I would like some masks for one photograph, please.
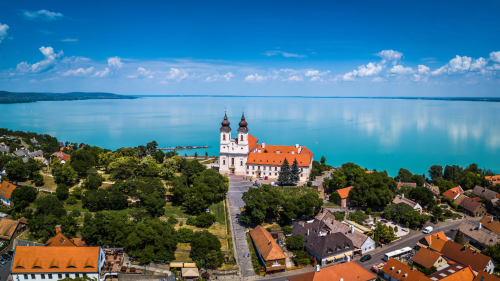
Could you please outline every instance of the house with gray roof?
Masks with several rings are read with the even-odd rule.
[[[483,196],[488,199],[490,200],[494,199],[498,197],[498,193],[492,190],[479,186],[476,185],[473,189],[471,193],[477,196]]]
[[[18,149],[18,150],[12,152],[11,154],[16,157],[24,157],[28,155],[29,151],[27,150],[22,149]]]
[[[484,249],[488,246],[492,246],[500,242],[500,235],[484,227],[481,222],[476,222],[465,220],[459,225],[458,230],[463,234],[465,242],[471,242],[472,244],[479,245]]]
[[[375,241],[366,235],[355,230],[353,225],[349,226],[336,220],[333,214],[329,212],[323,219],[324,225],[322,231],[328,233],[341,233],[343,234],[352,241],[355,248],[354,252],[360,252],[363,254],[373,251],[376,247]]]
[[[344,261],[349,261],[353,258],[354,252],[353,253],[354,247],[353,242],[345,234],[338,232],[329,234],[321,231],[325,224],[324,222],[315,220],[305,223],[297,223],[293,226],[292,235],[300,235],[303,237],[306,250],[317,260],[320,265],[325,265],[329,263]]]
[[[6,145],[2,143],[1,145],[0,143],[0,154],[8,154],[9,152],[9,146]]]
[[[396,195],[392,202],[394,204],[404,203],[412,207],[414,210],[419,211],[420,215],[422,212],[422,206],[421,206],[416,202],[410,199],[404,197],[404,194],[400,195]]]

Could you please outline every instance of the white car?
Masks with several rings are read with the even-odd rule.
[[[430,226],[426,227],[423,231],[423,233],[427,234],[432,232],[433,230],[434,229]]]

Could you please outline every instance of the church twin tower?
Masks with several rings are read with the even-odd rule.
[[[237,138],[232,139],[231,134],[230,121],[229,123],[226,113],[221,124],[220,133],[220,167],[219,169],[221,173],[241,174],[245,174],[245,167],[249,151],[249,137],[247,125],[248,125],[243,114],[240,122],[239,123],[238,134]]]

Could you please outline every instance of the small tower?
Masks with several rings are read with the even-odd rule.
[[[229,143],[231,138],[231,132],[230,123],[228,120],[226,112],[224,118],[224,119],[221,124],[222,126],[220,129],[220,141],[221,145],[226,145],[226,147]]]
[[[248,152],[248,133],[247,122],[245,121],[244,112],[242,115],[241,121],[239,122],[238,135],[238,145],[244,147],[245,152]]]

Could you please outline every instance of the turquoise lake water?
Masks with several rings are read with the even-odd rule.
[[[346,162],[353,162],[369,169],[387,170],[391,176],[395,176],[400,167],[405,167],[414,173],[423,174],[433,164],[447,165],[456,164],[463,166],[474,163],[500,173],[500,103],[484,102],[378,99],[281,98],[193,97],[160,97],[131,100],[97,100],[44,102],[0,105],[0,127],[19,130],[50,134],[62,141],[85,143],[111,149],[142,145],[155,139],[161,147],[196,145],[210,145],[209,149],[197,150],[199,155],[204,155],[207,150],[210,155],[218,155],[219,128],[226,108],[233,133],[237,130],[243,108],[250,133],[266,144],[293,145],[297,143],[310,149],[318,161],[324,154],[329,165],[338,166]],[[179,153],[195,154],[193,150]]]

